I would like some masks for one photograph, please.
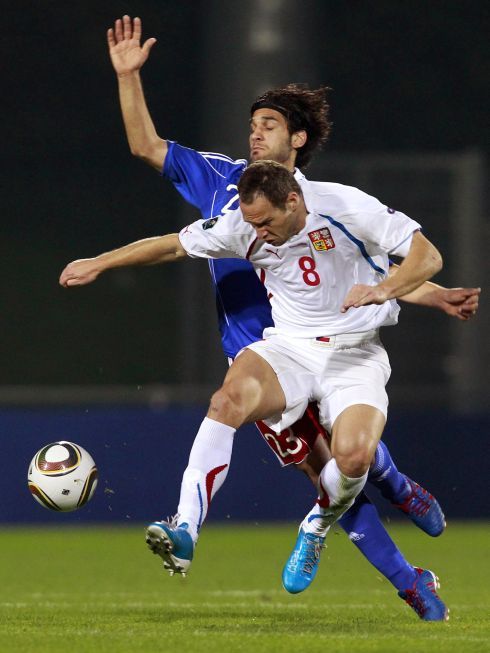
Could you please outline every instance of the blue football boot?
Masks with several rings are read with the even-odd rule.
[[[295,545],[295,546],[282,572],[282,582],[285,589],[292,594],[299,593],[307,589],[312,582],[316,574],[322,548],[324,548],[325,537],[320,536],[305,532],[301,527]]]
[[[419,568],[415,568],[417,573],[417,577],[411,589],[401,590],[397,593],[418,615],[422,620],[433,621],[447,621],[449,618],[449,610],[439,596],[436,591],[440,586],[438,579],[432,571]]]
[[[404,476],[410,488],[410,492],[406,499],[400,504],[392,504],[397,508],[409,516],[409,517],[419,528],[432,537],[437,537],[444,531],[446,524],[445,517],[439,504],[435,497],[417,483],[406,476]]]
[[[193,558],[194,548],[194,544],[191,536],[187,529],[187,524],[181,524],[177,526],[175,518],[169,522],[163,521],[151,523],[146,530],[146,542],[150,550],[162,558],[164,567],[172,577],[176,573],[181,574],[185,576],[189,568]]]

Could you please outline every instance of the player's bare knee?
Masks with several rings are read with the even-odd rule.
[[[352,478],[357,478],[363,475],[369,469],[372,457],[369,452],[361,451],[355,451],[348,453],[338,452],[335,456],[337,464],[341,472],[345,475]]]
[[[239,425],[243,424],[245,418],[246,412],[243,400],[240,393],[233,390],[233,385],[229,384],[222,387],[212,395],[208,412],[208,417],[228,424],[237,428]]]

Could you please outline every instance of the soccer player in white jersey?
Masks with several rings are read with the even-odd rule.
[[[238,182],[244,221],[238,212],[212,221],[200,220],[173,235],[141,241],[95,258],[73,262],[64,269],[59,282],[67,287],[92,282],[103,270],[117,266],[170,261],[185,256],[245,258],[266,271],[264,282],[269,293],[275,326],[265,331],[265,340],[247,346],[231,366],[222,387],[212,398],[208,414],[198,431],[209,436],[216,471],[228,468],[230,454],[227,437],[244,423],[264,418],[277,433],[296,421],[311,400],[319,402],[322,422],[332,434],[332,458],[320,472],[320,499],[304,520],[299,535],[323,533],[348,509],[362,489],[386,419],[387,399],[384,387],[390,375],[388,357],[378,338],[378,327],[396,323],[398,308],[394,299],[410,292],[439,270],[442,262],[436,249],[419,232],[420,225],[406,216],[390,210],[358,190],[331,183],[323,201],[328,213],[308,213],[299,184],[285,167],[265,160],[251,165]],[[186,572],[193,557],[194,545],[204,518],[203,498],[197,490],[203,479],[191,459],[199,454],[194,449],[183,479],[176,526],[159,521],[149,526],[149,537],[154,537],[166,566],[173,571]],[[396,275],[388,276],[388,253],[406,257]],[[287,567],[282,579],[292,592],[304,589],[293,584],[303,579],[289,578]]]
[[[203,217],[211,218],[215,212],[225,212],[236,205],[236,182],[246,162],[232,160],[221,154],[199,153],[160,138],[156,132],[145,103],[138,72],[156,39],[149,39],[140,46],[141,23],[126,16],[109,33],[109,47],[113,64],[118,76],[121,105],[128,138],[132,152],[160,171],[173,182],[186,199],[200,208]],[[239,275],[234,275],[228,261],[216,261],[212,271],[223,306],[218,305],[224,350],[231,358],[248,341],[240,342],[240,333],[250,341],[260,338],[263,327],[267,325],[270,313],[266,297],[256,290],[257,280],[242,266]],[[400,590],[420,584],[415,568],[408,564],[387,534],[373,505],[364,496],[339,522],[348,533],[362,532],[362,538],[350,538],[372,564]],[[251,159],[291,157],[290,166],[305,164],[316,148],[324,130],[315,128],[315,123],[326,123],[321,105],[314,120],[308,119],[307,143],[303,135],[287,134],[293,131],[277,111],[262,107],[252,113]],[[381,488],[384,495],[406,512],[416,524],[431,535],[441,533],[441,513],[437,503],[425,490],[397,471],[386,447],[380,443],[370,477]],[[317,436],[320,430],[312,404],[301,421],[280,435],[275,434],[263,424],[258,426],[282,463],[294,463],[308,473],[314,484],[328,454]],[[430,304],[466,320],[477,308],[477,296],[474,289],[445,289],[426,283],[422,295],[413,294],[413,301]],[[247,284],[225,296],[224,290],[230,286],[229,280],[237,276],[243,279],[246,272]],[[296,173],[303,188],[307,181],[298,169]],[[215,490],[224,477],[222,473],[215,477]],[[410,490],[407,496],[400,496],[406,485]],[[234,327],[234,315],[240,315],[240,322]],[[234,306],[234,297],[240,297],[240,306]],[[216,170],[215,180],[208,175],[210,170]],[[222,318],[221,309],[227,310],[226,321]],[[315,92],[310,92],[309,97],[314,98]],[[307,540],[307,554],[311,543]],[[305,457],[311,448],[314,452]]]

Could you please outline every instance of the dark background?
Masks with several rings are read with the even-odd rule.
[[[66,402],[88,405],[87,386],[142,389],[160,383],[178,390],[192,401],[191,385],[216,387],[225,367],[219,348],[211,294],[204,297],[191,279],[207,275],[205,262],[116,272],[85,288],[68,291],[57,286],[58,275],[69,260],[93,255],[142,237],[175,231],[197,217],[159,175],[129,155],[119,110],[116,81],[107,52],[105,31],[124,13],[143,18],[144,38],[155,36],[158,40],[142,73],[148,104],[160,135],[202,150],[222,151],[234,157],[247,156],[248,109],[254,97],[268,86],[297,81],[330,85],[334,128],[324,161],[337,154],[359,156],[374,153],[445,155],[476,153],[484,162],[488,149],[488,3],[467,1],[369,0],[247,0],[104,2],[87,0],[83,3],[20,0],[3,8],[0,59],[2,63],[1,195],[3,212],[0,245],[2,304],[0,343],[0,399],[7,417],[12,405],[45,404],[43,390],[54,388],[50,403],[64,404],[61,388],[80,388],[80,399],[72,392]],[[488,314],[483,297],[481,313],[473,324],[453,326],[449,318],[412,307],[404,325],[388,336],[395,377],[407,380],[410,392],[394,392],[394,410],[403,397],[429,407],[433,398],[416,389],[428,374],[432,385],[443,389],[435,404],[447,414],[454,408],[454,397],[443,390],[451,363],[448,341],[461,336],[475,340],[481,360],[488,360]],[[471,441],[460,432],[447,434],[447,469],[457,464],[460,449],[470,454],[465,468],[478,465],[487,449],[488,381],[480,376],[483,365],[475,371],[480,394],[472,410]],[[475,268],[463,278],[453,279],[447,267],[436,280],[452,285],[488,285],[487,258],[484,246],[475,256]],[[445,363],[424,371],[425,355],[416,350],[431,325],[430,347]],[[447,230],[429,221],[423,223],[452,265]],[[485,210],[481,216],[479,245],[489,241],[488,219]],[[409,213],[418,189],[407,182],[405,210]],[[422,451],[427,430],[422,416],[417,450]],[[46,434],[38,443],[71,435]],[[357,184],[348,172],[338,181]],[[314,178],[327,179],[327,174],[316,168]],[[436,442],[445,442],[446,423]],[[277,49],[267,49],[276,38]],[[436,488],[446,483],[442,474]]]
[[[178,380],[178,350],[170,342],[178,327],[180,266],[117,273],[90,288],[67,292],[57,287],[58,272],[73,258],[93,255],[138,238],[176,230],[190,217],[176,192],[154,172],[129,156],[118,105],[116,80],[107,54],[105,31],[125,12],[142,17],[145,38],[154,35],[159,39],[142,73],[148,100],[159,134],[200,149],[223,151],[234,157],[246,156],[248,106],[269,77],[268,61],[276,82],[299,81],[330,85],[334,128],[327,152],[404,151],[484,151],[488,143],[488,104],[484,98],[489,72],[487,53],[488,4],[475,2],[411,1],[285,1],[279,28],[284,36],[283,51],[259,57],[242,52],[260,2],[179,2],[175,1],[101,2],[11,2],[2,12],[2,167],[1,188],[3,211],[1,247],[3,306],[0,378],[1,384],[138,383]],[[459,285],[483,285],[483,279],[458,279]],[[195,274],[206,265],[193,262]],[[245,87],[248,95],[237,105]],[[433,233],[435,243],[444,235]]]

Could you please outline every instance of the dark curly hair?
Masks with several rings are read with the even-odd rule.
[[[297,149],[296,165],[300,168],[307,166],[310,162],[315,150],[323,146],[326,142],[330,133],[332,124],[328,119],[330,107],[327,98],[327,94],[331,89],[325,86],[312,90],[305,84],[292,83],[285,86],[267,91],[252,104],[251,115],[260,108],[271,108],[277,110],[285,116],[290,134],[303,130],[307,133],[307,141],[302,147]]]

